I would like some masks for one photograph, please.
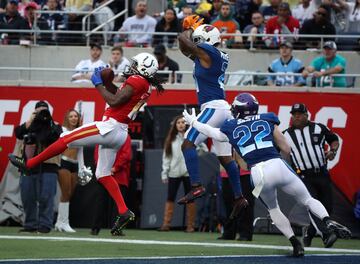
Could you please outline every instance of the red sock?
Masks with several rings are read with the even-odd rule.
[[[67,145],[64,141],[63,138],[59,138],[59,139],[49,146],[42,152],[38,155],[28,160],[27,159],[26,166],[28,169],[32,168],[49,159],[65,151],[67,147]]]
[[[125,203],[119,187],[118,184],[115,179],[111,176],[106,176],[98,179],[98,180],[105,188],[111,196],[116,203],[117,205],[119,214],[124,214],[128,209]]]

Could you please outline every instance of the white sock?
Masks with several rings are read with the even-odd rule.
[[[294,233],[292,229],[289,221],[286,216],[282,213],[279,207],[269,210],[270,215],[272,220],[278,229],[289,239],[290,239],[290,237],[294,236]]]

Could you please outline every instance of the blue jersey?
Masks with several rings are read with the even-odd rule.
[[[303,65],[301,61],[297,59],[292,57],[286,65],[280,58],[273,61],[270,65],[268,69],[269,72],[276,73],[301,73],[304,69]],[[268,79],[272,81],[276,86],[280,86],[293,85],[298,83],[305,84],[305,79],[301,76],[280,75],[278,76],[269,76]]]
[[[249,166],[250,167],[260,162],[275,158],[279,158],[280,154],[274,145],[274,140],[273,136],[274,126],[280,124],[278,117],[273,113],[267,113],[258,115],[250,116],[245,119],[234,119],[228,120],[221,126],[220,130],[228,137],[231,144]]]
[[[205,43],[202,43],[197,46],[203,49],[210,57],[212,62],[210,68],[204,68],[201,64],[199,59],[197,58],[193,61],[195,62],[193,75],[195,82],[199,104],[201,105],[210,101],[215,100],[225,100],[224,81],[225,76],[225,72],[228,66],[229,59],[228,54],[223,52],[219,50],[213,46]]]

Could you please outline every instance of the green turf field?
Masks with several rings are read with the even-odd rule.
[[[93,257],[119,257],[174,256],[209,256],[232,255],[287,255],[290,251],[290,244],[286,238],[280,235],[255,235],[253,242],[245,242],[233,240],[229,241],[217,240],[219,234],[215,233],[185,233],[181,231],[159,232],[152,230],[138,230],[130,229],[125,231],[126,236],[120,237],[114,237],[110,235],[109,230],[102,229],[98,236],[91,236],[88,229],[78,229],[74,234],[54,232],[48,234],[24,233],[18,233],[19,227],[0,227],[0,259],[17,259],[70,258]],[[318,237],[313,241],[313,248],[305,250],[307,254],[313,254],[317,253],[324,254],[360,254],[360,240],[356,239],[346,240],[338,240],[332,249],[324,249],[322,242]]]

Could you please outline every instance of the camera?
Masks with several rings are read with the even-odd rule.
[[[24,135],[24,143],[28,145],[33,144],[40,143],[46,145],[48,144],[49,138],[51,138],[54,123],[50,113],[48,109],[44,109],[38,112],[37,112],[31,124],[28,129],[28,133]]]

